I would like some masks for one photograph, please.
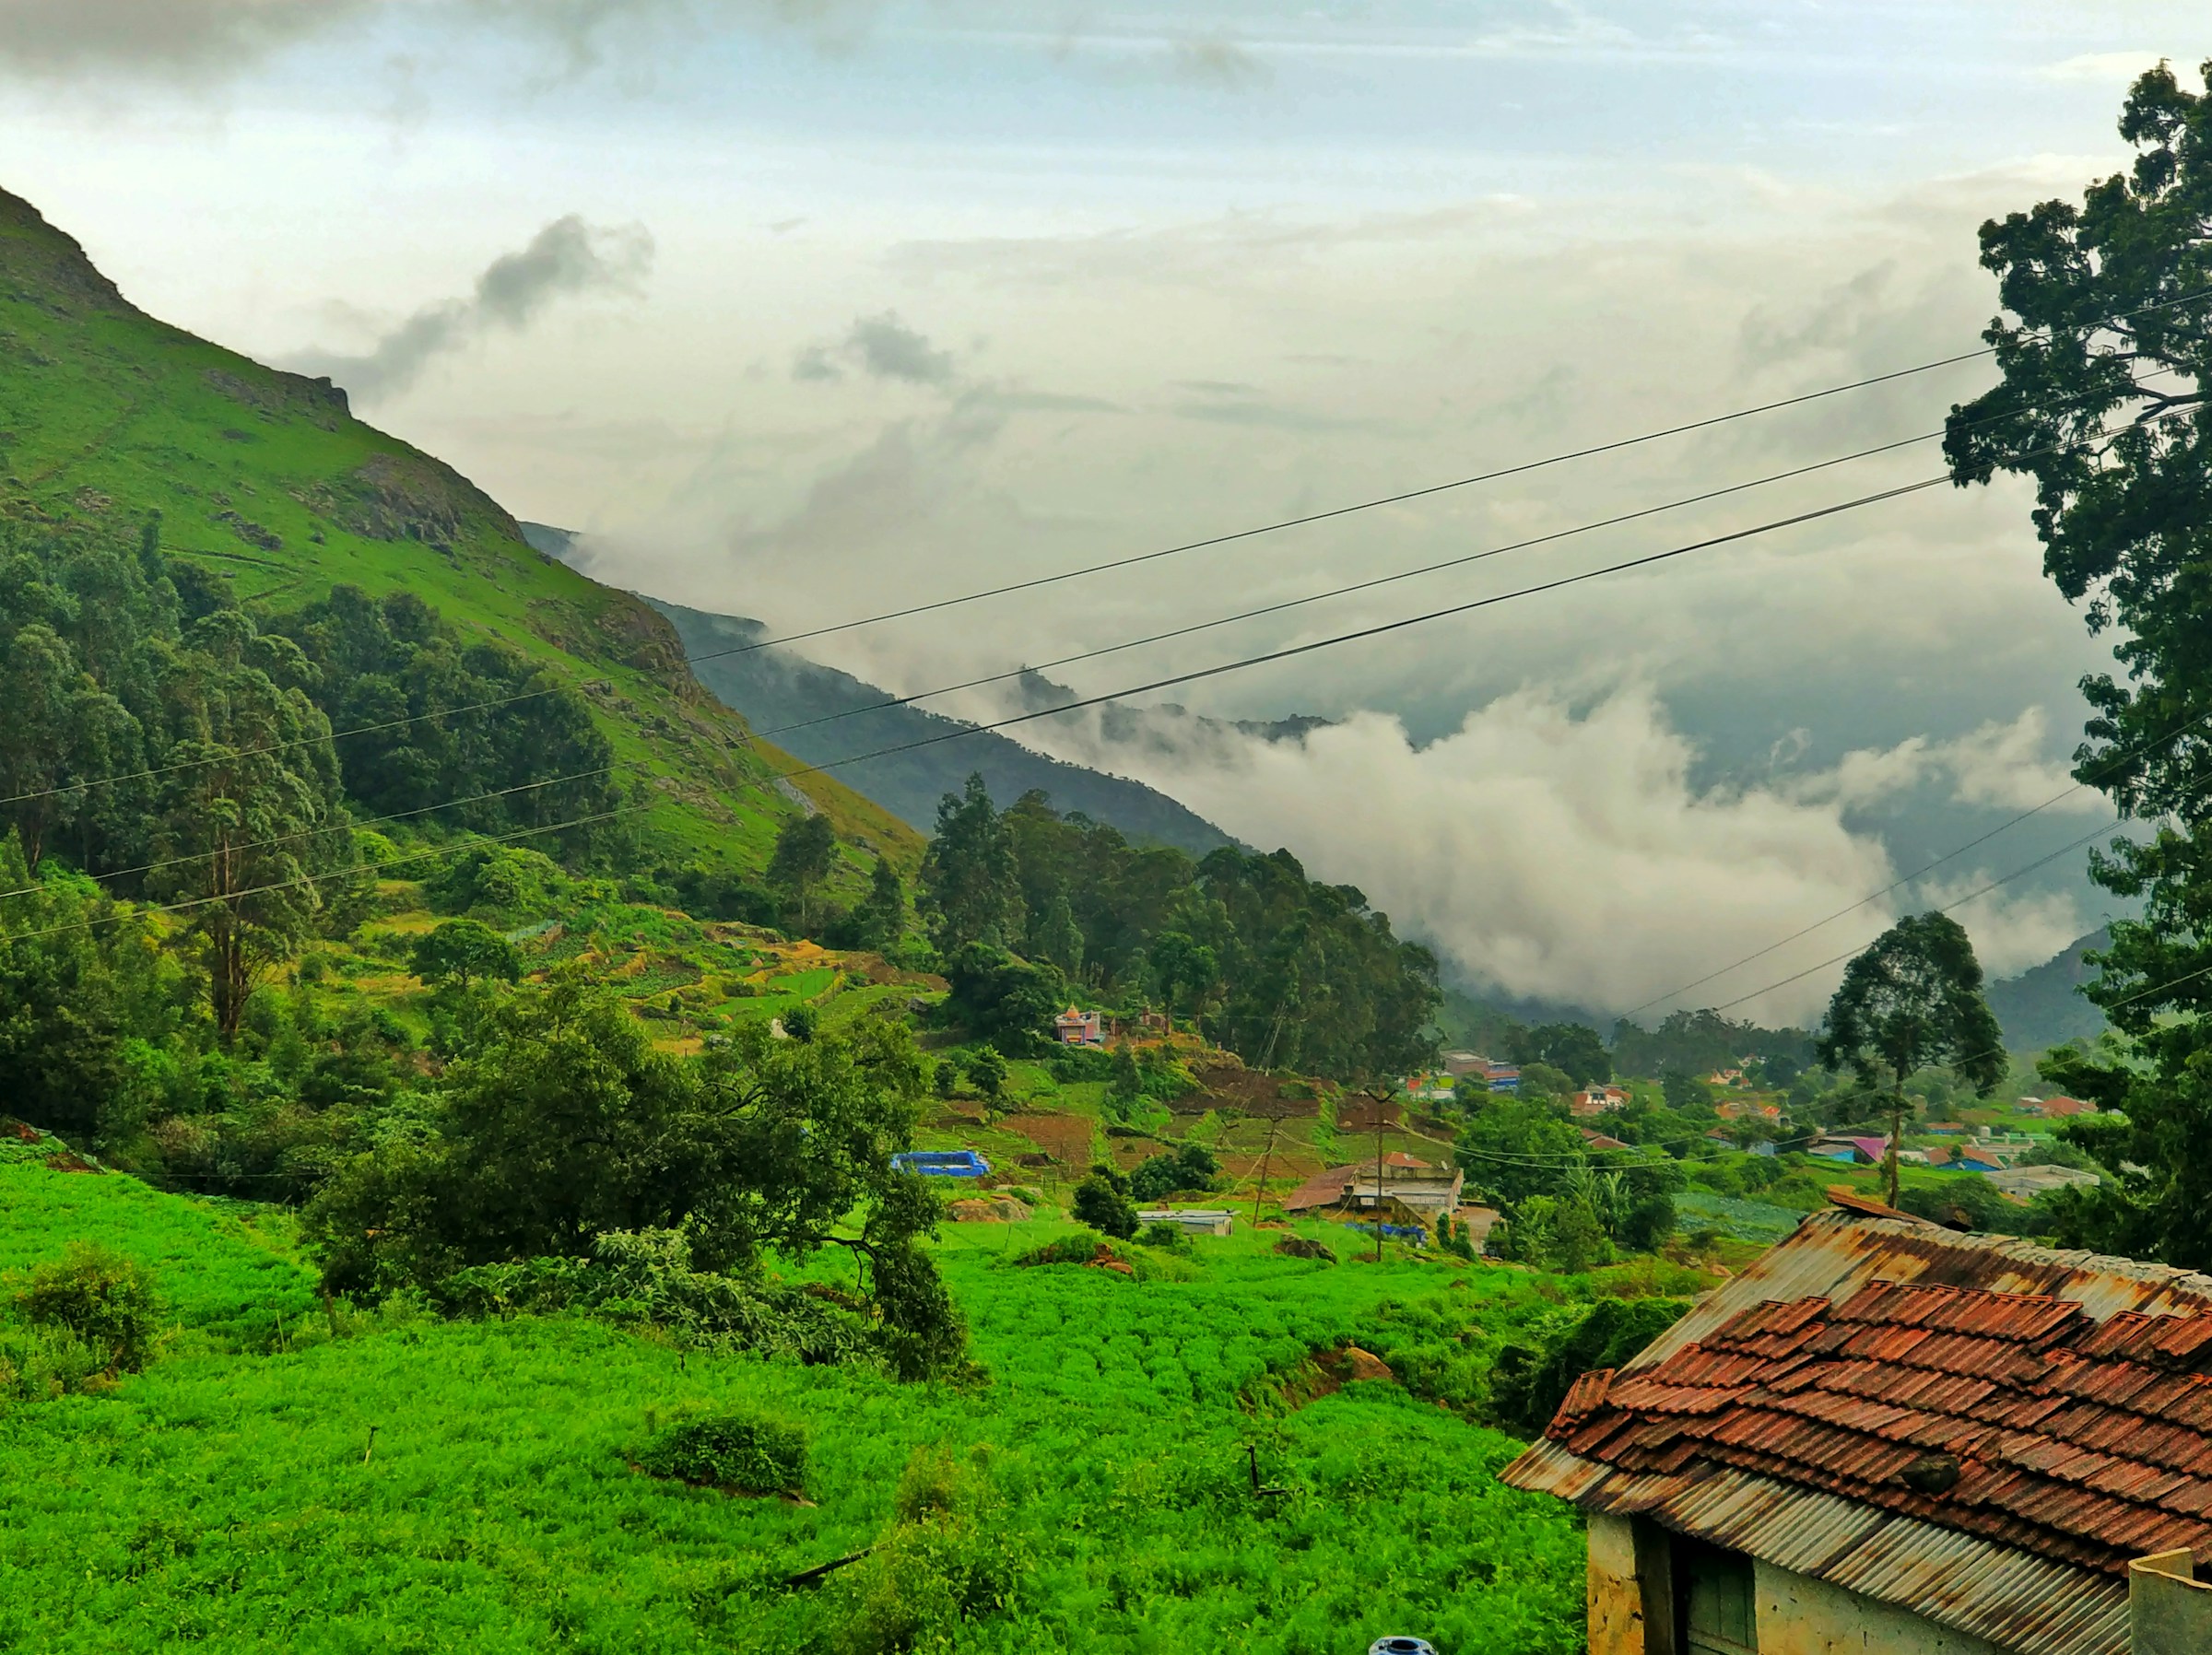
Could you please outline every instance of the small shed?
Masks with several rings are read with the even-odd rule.
[[[1188,1233],[1221,1237],[1229,1237],[1233,1231],[1233,1216],[1228,1210],[1202,1210],[1151,1209],[1138,1211],[1137,1217],[1142,1224],[1166,1223],[1174,1225]]]

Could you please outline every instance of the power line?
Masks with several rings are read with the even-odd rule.
[[[2081,792],[2137,757],[2171,744],[2190,731],[2212,721],[2212,712],[2184,722],[2165,735],[2121,754],[2088,781],[2077,783],[1947,852],[1868,896],[1706,975],[1632,1007],[1622,1015],[1630,1016],[1673,999],[1766,956],[1924,877],[1927,874]],[[2088,837],[2094,838],[2110,828],[2100,828]]]
[[[1634,446],[1859,390],[1994,354],[1994,346],[1985,347],[1794,396],[1469,476],[1119,559],[964,594],[808,631],[685,657],[686,665],[928,612],[1410,500]],[[149,780],[210,765],[406,727],[417,722],[498,709],[559,694],[574,687],[567,683],[229,753],[1,797],[0,806],[135,781]],[[2090,332],[2138,315],[2187,303],[2212,292],[2207,288],[2077,325]]]
[[[1894,452],[1947,435],[1942,429],[1881,444],[1662,503],[1389,575],[1385,575],[1047,661],[903,696],[894,697],[754,733],[764,740],[874,711],[896,709],[947,695],[1043,672],[1442,571],[1682,509]],[[1992,424],[2021,417],[2011,411],[1974,424]]]
[[[1285,660],[1595,580],[1936,487],[1951,481],[1947,473],[1596,569],[1319,640],[1179,674],[979,724],[968,724],[939,734],[782,772],[776,780],[792,780],[1119,700],[1131,697]]]
[[[1947,914],[1969,903],[2114,830],[2116,823],[2098,828],[2015,870],[1987,883],[1970,893],[1931,911]],[[1861,944],[1806,968],[1706,1009],[1716,1012],[1727,1010],[1853,957],[1871,944]]]
[[[1018,713],[985,723],[965,725],[927,737],[782,772],[776,780],[793,780],[1132,697],[1285,660],[1598,579],[1941,487],[1955,480],[1946,473],[1585,571],[1311,641],[1163,677],[1146,683]],[[2083,448],[2118,433],[2106,428],[2088,439],[2048,446],[2039,453]],[[2158,420],[2194,411],[2178,408],[2155,416]]]
[[[128,868],[84,875],[96,881],[118,879],[211,859],[217,855],[267,849],[298,840],[371,828],[468,804],[479,803],[609,774],[614,767],[608,767],[461,797],[360,820],[348,820],[213,851],[201,851]],[[41,882],[0,892],[0,900],[34,894],[49,888]]]
[[[1841,384],[1470,475],[1137,554],[770,639],[764,639],[688,658],[696,663],[809,640],[1088,576],[1130,568],[1156,560],[1403,503],[1622,450],[1861,390],[1995,354],[1996,346],[1991,346]],[[2212,293],[2211,288],[2077,324],[2085,334],[2143,314],[2184,304]]]
[[[276,881],[235,891],[159,905],[146,905],[56,926],[23,931],[0,931],[0,946],[155,914],[178,913],[202,908],[236,902],[247,898],[346,878],[490,844],[501,844],[542,834],[562,831],[638,813],[654,807],[651,803],[624,806],[576,818],[429,848],[376,863],[355,864],[347,868]]]

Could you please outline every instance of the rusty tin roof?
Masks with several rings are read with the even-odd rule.
[[[1839,1211],[1817,1215],[1621,1368],[1583,1376],[1539,1442],[1504,1473],[1516,1486],[1550,1491],[1592,1509],[1639,1515],[1900,1606],[2028,1655],[2119,1655],[2126,1649],[2125,1569],[2129,1558],[2172,1548],[2212,1558],[2212,1278],[2137,1262],[2053,1250],[2008,1238],[1956,1234],[1912,1220]]]

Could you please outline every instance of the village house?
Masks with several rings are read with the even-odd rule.
[[[1399,1209],[1401,1217],[1427,1225],[1441,1215],[1459,1215],[1465,1174],[1457,1168],[1438,1168],[1398,1151],[1382,1157],[1380,1181],[1374,1158],[1330,1168],[1310,1179],[1283,1201],[1283,1209],[1288,1216],[1314,1215],[1333,1209],[1353,1214],[1371,1211],[1378,1206]]]
[[[2212,1586],[2193,1579],[2195,1564],[2212,1559],[2212,1278],[2136,1261],[2050,1250],[2010,1237],[1955,1233],[1838,1191],[1834,1209],[1816,1215],[1622,1367],[1583,1374],[1540,1439],[1501,1473],[1510,1485],[1571,1499],[1587,1517],[1588,1650],[1594,1655],[2197,1655],[2212,1649]]]
[[[1994,1168],[1986,1174],[1987,1181],[2004,1194],[2024,1204],[2041,1193],[2069,1187],[2094,1188],[2102,1182],[2098,1175],[2088,1170],[2054,1166]]]
[[[2098,1105],[2088,1101],[2062,1095],[2047,1098],[2021,1097],[2017,1105],[2020,1113],[2032,1117],[2062,1119],[2098,1113]]]
[[[1806,1153],[1814,1156],[1865,1166],[1882,1163],[1886,1159],[1888,1141],[1886,1135],[1859,1137],[1846,1136],[1822,1136],[1807,1146]]]
[[[1726,1099],[1715,1104],[1715,1113],[1723,1120],[1754,1118],[1770,1121],[1779,1121],[1782,1112],[1779,1106],[1739,1099]]]
[[[1630,1095],[1625,1088],[1609,1085],[1592,1087],[1571,1095],[1569,1101],[1571,1115],[1588,1119],[1601,1113],[1625,1109],[1630,1102]]]
[[[1479,1054],[1463,1050],[1442,1051],[1440,1059],[1445,1073],[1455,1079],[1479,1074],[1487,1068],[1488,1060]]]
[[[1493,1093],[1517,1093],[1521,1075],[1519,1066],[1492,1062],[1486,1062],[1482,1071],[1488,1090]]]
[[[1053,1020],[1056,1041],[1065,1045],[1102,1047],[1106,1041],[1100,1014],[1097,1012],[1084,1012],[1072,1004]]]

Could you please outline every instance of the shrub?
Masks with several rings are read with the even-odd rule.
[[[16,1295],[17,1309],[35,1326],[65,1332],[98,1356],[109,1371],[130,1372],[140,1370],[152,1356],[160,1306],[151,1275],[137,1262],[96,1244],[72,1242],[62,1260],[37,1267],[26,1286]]]
[[[1099,1244],[1093,1238],[1085,1236],[1069,1236],[1061,1238],[1019,1256],[1012,1262],[1018,1266],[1039,1266],[1065,1263],[1088,1264],[1096,1257]]]
[[[1220,1163],[1205,1145],[1188,1142],[1171,1153],[1152,1156],[1140,1165],[1129,1177],[1129,1191],[1136,1201],[1158,1201],[1180,1191],[1212,1191]]]
[[[1589,1307],[1562,1313],[1531,1343],[1509,1344],[1500,1351],[1492,1379],[1492,1406],[1507,1426],[1530,1433],[1541,1431],[1556,1412],[1577,1376],[1593,1368],[1619,1367],[1642,1350],[1688,1308],[1683,1300],[1660,1298],[1629,1301],[1606,1297]]]
[[[808,1445],[802,1426],[741,1410],[680,1420],[657,1431],[638,1455],[638,1465],[648,1473],[756,1495],[795,1494],[804,1491]]]
[[[1663,1191],[1643,1197],[1630,1208],[1621,1225],[1620,1240],[1629,1250],[1645,1252],[1656,1251],[1671,1237],[1677,1222],[1677,1212],[1672,1197]]]
[[[1130,1180],[1108,1166],[1100,1164],[1076,1187],[1071,1211],[1076,1220],[1107,1235],[1124,1239],[1134,1237],[1138,1227],[1135,1205],[1130,1195]]]
[[[943,1446],[916,1450],[894,1495],[894,1519],[865,1564],[842,1641],[852,1655],[884,1655],[923,1648],[950,1647],[959,1623],[982,1620],[1009,1607],[1022,1574],[1022,1562],[1004,1525],[992,1521],[997,1507],[987,1449],[978,1448],[963,1460]]]
[[[1143,1245],[1172,1250],[1187,1247],[1188,1238],[1182,1227],[1172,1222],[1163,1220],[1151,1223],[1144,1227],[1137,1238]]]
[[[35,1401],[67,1394],[102,1390],[113,1384],[112,1370],[101,1353],[64,1329],[38,1332],[0,1330],[0,1401],[14,1398]]]

